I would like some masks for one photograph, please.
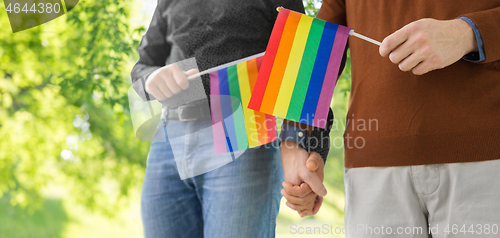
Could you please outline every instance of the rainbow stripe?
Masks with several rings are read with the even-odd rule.
[[[275,23],[253,94],[249,103],[249,108],[260,112],[323,128],[326,126],[326,121],[335,85],[338,77],[339,69],[349,34],[350,28],[327,22],[296,12],[281,8]]]
[[[212,124],[214,140],[214,149],[215,153],[224,153],[256,147],[276,140],[277,135],[276,124],[276,117],[249,109],[247,108],[259,73],[259,69],[262,63],[263,57],[237,64],[210,74],[211,92],[211,100]]]

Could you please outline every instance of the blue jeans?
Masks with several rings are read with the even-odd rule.
[[[146,238],[172,237],[179,238],[183,237],[192,238],[202,237],[209,238],[256,238],[275,237],[275,223],[279,208],[281,184],[283,180],[283,171],[277,146],[259,147],[247,150],[239,157],[223,166],[202,174],[182,180],[181,181],[172,149],[181,146],[190,148],[186,153],[196,149],[196,155],[204,152],[213,141],[212,137],[206,133],[192,133],[183,140],[174,140],[178,142],[183,141],[184,145],[176,145],[170,142],[168,138],[174,135],[182,136],[188,132],[198,131],[211,125],[211,120],[203,120],[188,122],[184,122],[172,120],[165,124],[163,120],[158,127],[157,134],[165,135],[165,142],[153,142],[149,153],[146,172],[142,191],[141,206],[142,219]],[[196,163],[196,156],[190,159],[190,163]],[[216,155],[212,160],[218,160]],[[163,129],[164,134],[158,132]]]

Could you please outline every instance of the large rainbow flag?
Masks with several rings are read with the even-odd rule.
[[[276,123],[276,117],[252,110],[247,107],[256,82],[263,57],[260,57],[225,68],[210,74],[212,123],[214,142],[214,153],[221,153],[230,152],[259,146],[276,140],[277,136]]]
[[[329,109],[341,62],[350,30],[350,28],[324,21],[296,12],[281,8],[274,26],[267,48],[256,84],[248,107],[256,111],[323,128],[325,127]]]

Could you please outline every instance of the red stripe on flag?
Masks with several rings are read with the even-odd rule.
[[[291,51],[295,38],[297,28],[301,18],[303,14],[297,12],[291,11],[289,14],[283,33],[276,56],[276,58],[271,72],[266,90],[263,99],[266,102],[260,106],[260,111],[269,114],[273,114],[276,102],[281,86],[282,82],[288,63],[289,58]]]
[[[278,50],[281,39],[282,34],[290,11],[286,9],[281,8],[275,23],[266,51],[262,64],[261,68],[259,70],[259,76],[258,78],[248,106],[248,108],[259,111],[261,106],[264,95],[273,66],[274,61]]]
[[[257,67],[258,70],[260,70],[263,60],[264,57],[260,57],[256,59]]]
[[[267,141],[270,142],[275,141],[277,138],[276,121],[276,117],[271,115],[265,114],[266,118],[266,124],[265,124],[268,135],[269,140]]]

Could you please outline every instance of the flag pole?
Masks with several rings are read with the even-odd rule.
[[[211,68],[208,69],[196,74],[192,75],[188,77],[188,80],[192,80],[197,78],[203,75],[218,71],[219,70],[248,61],[259,57],[264,56],[265,52],[264,52],[257,54],[241,59],[234,61],[218,66]]]
[[[354,36],[374,44],[380,46],[381,46],[381,42],[375,40],[365,36],[357,33],[352,30],[351,30],[349,34],[350,35]]]

